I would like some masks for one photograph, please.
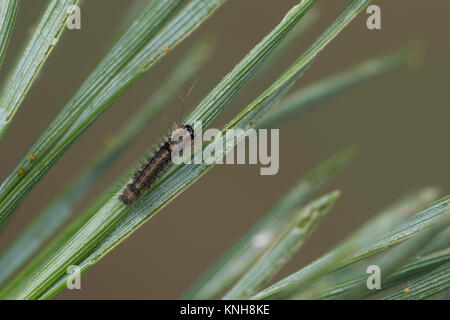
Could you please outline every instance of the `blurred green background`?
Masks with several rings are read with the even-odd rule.
[[[393,1],[372,1],[382,9],[382,30],[368,31],[365,21],[368,15],[362,14],[323,52],[295,87],[299,88],[367,59],[416,42],[423,48],[423,60],[420,68],[399,70],[360,85],[282,124],[280,128],[280,172],[274,176],[259,176],[259,166],[218,166],[82,276],[82,290],[63,291],[57,298],[84,299],[156,299],[176,298],[254,222],[312,167],[342,147],[353,144],[359,148],[359,155],[348,169],[322,191],[341,189],[344,195],[307,244],[283,271],[282,276],[294,271],[322,254],[365,220],[408,192],[430,185],[439,185],[446,194],[450,189],[450,181],[447,166],[450,162],[449,136],[450,102],[450,44],[447,36],[450,1],[397,0]],[[102,115],[51,170],[27,198],[0,235],[0,250],[4,248],[14,237],[90,159],[120,125],[166,78],[177,61],[183,58],[196,39],[208,33],[217,37],[217,49],[213,57],[197,76],[198,82],[186,102],[192,109],[236,63],[274,27],[298,0],[229,0],[215,15],[139,80]],[[82,29],[65,32],[0,145],[1,158],[0,181],[5,178],[114,42],[122,28],[121,20],[135,1],[121,0],[85,0],[82,4]],[[217,127],[229,120],[253,99],[304,51],[349,2],[345,0],[319,1],[320,17],[317,23],[284,54],[277,59],[274,66],[265,73],[258,73],[216,123]],[[186,115],[189,111],[175,95],[167,109],[129,149],[110,173],[80,206],[78,212],[89,204],[125,168],[177,121],[182,107]],[[13,65],[47,3],[43,0],[24,0],[21,6],[5,61],[0,74],[2,81]],[[178,88],[184,95],[188,88]]]

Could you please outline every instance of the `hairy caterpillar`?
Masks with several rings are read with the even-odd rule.
[[[131,205],[141,196],[142,192],[151,187],[157,178],[172,161],[172,151],[178,146],[190,140],[191,145],[194,143],[194,129],[189,125],[183,125],[174,130],[167,141],[163,143],[161,147],[155,152],[153,156],[149,157],[145,163],[141,167],[134,175],[132,180],[124,189],[119,197],[120,200],[126,205]],[[191,139],[186,139],[188,137]]]

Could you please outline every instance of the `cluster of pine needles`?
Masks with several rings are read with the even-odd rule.
[[[290,275],[274,283],[272,279],[302,246],[339,198],[339,190],[317,196],[321,188],[347,167],[355,155],[353,148],[347,148],[331,156],[305,176],[234,244],[184,295],[184,299],[410,299],[448,298],[450,293],[450,229],[449,225],[450,197],[442,198],[438,187],[428,187],[407,195],[367,222],[326,254]],[[125,123],[79,174],[44,208],[0,255],[0,299],[49,299],[64,289],[73,275],[66,273],[68,266],[77,265],[81,273],[91,267],[213,167],[215,164],[196,164],[170,165],[133,206],[126,206],[117,198],[125,183],[114,184],[79,214],[75,208],[130,144],[164,109],[173,95],[173,86],[181,87],[189,83],[211,55],[213,47],[211,38],[205,38],[194,44],[170,75],[171,83],[165,81]],[[92,123],[128,88],[215,12],[226,0],[155,0],[139,2],[124,19],[125,31],[19,162],[0,186],[0,229],[8,221],[27,195]],[[403,49],[363,61],[348,69],[302,88],[289,92],[293,85],[315,61],[319,53],[346,28],[354,18],[370,4],[371,0],[349,0],[346,8],[298,58],[254,100],[222,128],[223,132],[230,129],[274,128],[341,92],[397,69],[404,72],[418,54],[414,48]],[[220,116],[232,99],[256,73],[259,78],[294,41],[301,41],[301,36],[320,15],[313,0],[303,0],[293,7],[277,25],[224,77],[183,121],[187,125],[201,120],[204,130]],[[51,0],[25,48],[12,67],[0,93],[0,140],[5,133],[56,45],[64,33],[74,5],[83,5],[77,0]],[[17,0],[0,1],[0,65],[5,56],[19,7],[27,4]],[[134,164],[116,181],[128,181],[134,169]],[[376,278],[376,270],[381,270],[380,284]],[[76,215],[70,224],[65,223]]]

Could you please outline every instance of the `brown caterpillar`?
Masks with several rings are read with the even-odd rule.
[[[171,154],[175,147],[180,145],[184,141],[186,136],[190,136],[190,141],[192,145],[194,142],[194,129],[189,125],[183,125],[174,130],[170,136],[169,140],[163,143],[163,145],[157,150],[153,156],[149,157],[139,170],[135,173],[131,182],[127,184],[119,198],[125,205],[131,205],[141,196],[142,192],[151,187],[157,178],[172,161]],[[173,137],[178,137],[177,139],[173,139]]]

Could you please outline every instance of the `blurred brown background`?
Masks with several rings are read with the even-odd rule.
[[[280,131],[280,172],[274,176],[260,176],[258,166],[218,166],[168,206],[100,262],[82,276],[82,290],[64,291],[57,298],[142,299],[178,298],[214,260],[304,174],[316,164],[344,146],[355,143],[359,148],[359,156],[351,167],[324,189],[323,193],[337,188],[344,192],[336,207],[325,220],[307,244],[281,274],[286,275],[319,256],[368,218],[406,193],[428,185],[440,185],[447,194],[450,189],[448,167],[450,157],[448,120],[450,116],[448,17],[450,2],[441,0],[427,2],[416,0],[372,1],[382,7],[382,31],[369,31],[365,25],[366,14],[362,14],[324,51],[295,87],[298,88],[351,66],[372,56],[385,53],[418,40],[424,48],[423,66],[418,70],[400,70],[360,85],[283,124]],[[194,107],[234,65],[278,23],[289,8],[299,2],[294,0],[230,0],[192,35],[140,79],[102,115],[52,169],[27,198],[0,236],[0,249],[4,248],[27,223],[91,158],[102,145],[106,137],[117,129],[127,115],[138,107],[159,84],[165,81],[174,64],[185,55],[196,39],[207,33],[218,37],[217,51],[206,67],[198,74],[198,82],[187,102]],[[134,1],[123,0],[85,0],[82,4],[82,30],[65,32],[0,145],[1,159],[0,180],[4,179],[78,87],[117,37],[121,20]],[[345,0],[322,0],[317,4],[320,8],[320,19],[262,78],[257,75],[235,99],[219,120],[217,126],[227,121],[255,97],[300,55],[349,2]],[[81,211],[122,171],[178,119],[181,101],[174,99],[165,116],[159,118],[123,156],[112,172],[99,184],[77,211]],[[24,0],[21,6],[6,59],[0,74],[2,81],[10,69],[48,1]]]

